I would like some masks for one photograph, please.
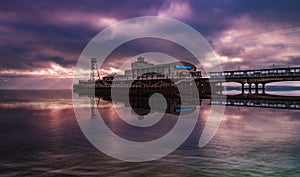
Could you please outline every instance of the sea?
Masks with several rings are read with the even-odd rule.
[[[197,122],[192,132],[185,142],[169,154],[156,160],[141,162],[129,162],[113,158],[100,151],[86,138],[79,125],[74,110],[72,90],[0,90],[0,176],[6,177],[15,176],[48,176],[90,176],[127,177],[144,176],[149,177],[153,176],[168,177],[178,176],[182,177],[191,176],[300,176],[300,109],[282,109],[258,107],[226,106],[223,118],[215,134],[209,143],[203,147],[198,147],[198,141],[205,126],[211,107],[209,100],[202,100]],[[108,125],[118,136],[138,142],[152,140],[158,138],[172,129],[178,115],[172,112],[164,114],[165,120],[156,124],[151,128],[145,129],[129,126],[125,126],[114,112],[114,105],[118,104],[118,109],[126,109],[129,105],[113,102],[104,98],[98,98],[95,102],[98,111],[102,112],[102,117]],[[294,89],[292,94],[299,94]],[[281,94],[288,95],[289,91]],[[275,90],[277,95],[281,91]],[[78,98],[81,96],[74,93]]]

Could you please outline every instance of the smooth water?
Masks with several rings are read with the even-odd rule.
[[[203,148],[198,148],[198,141],[208,116],[210,109],[209,100],[202,101],[198,123],[188,140],[179,148],[168,156],[155,161],[139,163],[122,162],[107,156],[96,149],[85,137],[78,126],[73,109],[72,98],[72,93],[68,90],[51,91],[47,90],[41,91],[0,91],[0,136],[1,140],[0,153],[0,176],[131,176],[256,176],[300,176],[300,110],[294,110],[240,107],[227,107],[221,124],[216,134],[210,143]],[[118,120],[111,103],[100,98],[98,108],[109,127],[120,136],[137,141],[144,141],[157,138],[170,130],[176,121],[176,114],[166,114],[166,119],[161,124],[148,129],[128,127]],[[123,109],[124,105],[120,103],[118,108]]]

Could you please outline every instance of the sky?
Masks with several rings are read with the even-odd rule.
[[[300,65],[300,2],[296,0],[275,1],[269,0],[247,0],[243,1],[235,0],[181,0],[177,1],[163,0],[129,0],[119,1],[97,0],[55,0],[49,1],[43,0],[37,1],[27,0],[0,1],[0,89],[56,89],[71,88],[73,75],[77,60],[85,47],[92,38],[104,29],[117,22],[131,18],[143,16],[160,16],[173,18],[191,26],[204,36],[220,59],[225,70],[236,69],[270,68],[274,66],[283,67]],[[119,66],[125,61],[141,52],[160,50],[161,46],[173,46],[171,45],[162,45],[165,41],[146,39],[142,41],[133,41],[134,45],[130,44],[126,45],[112,56],[101,74],[105,74],[116,71]],[[176,46],[165,50],[175,51]]]

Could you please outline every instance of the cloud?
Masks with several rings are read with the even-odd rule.
[[[115,18],[111,17],[106,17],[96,13],[92,13],[72,12],[59,12],[54,15],[55,19],[56,20],[52,23],[65,24],[72,25],[85,26],[92,27],[96,29],[102,29],[111,25],[117,22],[117,21]]]
[[[161,8],[158,13],[158,16],[169,17],[179,19],[187,19],[191,17],[192,13],[192,8],[191,10],[190,5],[188,2],[180,1],[170,1]]]
[[[16,88],[22,85],[9,81],[14,75],[18,78],[23,75],[28,81],[23,80],[17,83],[23,83],[26,87],[31,85],[35,87],[45,84],[41,81],[49,76],[48,82],[64,84],[54,78],[47,71],[54,70],[53,66],[59,66],[67,70],[74,68],[78,58],[85,46],[96,34],[108,26],[121,20],[146,15],[155,15],[171,17],[182,21],[190,25],[206,37],[221,60],[224,69],[236,69],[238,65],[243,69],[275,66],[286,66],[299,65],[299,42],[300,38],[299,31],[300,3],[296,1],[262,1],[258,0],[246,1],[219,0],[215,1],[182,0],[174,1],[167,0],[139,1],[134,2],[127,0],[121,2],[94,0],[88,1],[82,0],[74,1],[70,0],[62,1],[52,1],[12,0],[0,2],[0,70],[7,73],[1,76],[1,87],[11,86],[15,83]],[[186,54],[172,45],[158,40],[146,40],[134,45],[125,45],[122,50],[113,55],[107,63],[107,71],[111,71],[117,68],[127,59],[142,52],[160,51],[183,58]],[[151,24],[140,24],[138,31],[129,30],[125,32],[131,33],[144,31],[151,28]],[[46,72],[47,74],[39,76],[32,73]],[[179,36],[183,41],[185,36]]]
[[[55,63],[51,63],[47,64],[47,67],[43,68],[38,68],[34,70],[24,70],[8,69],[4,69],[0,70],[0,76],[3,75],[8,76],[6,77],[13,76],[21,76],[25,77],[32,76],[37,76],[47,78],[73,78],[73,76],[74,68],[66,68],[59,65]]]
[[[217,53],[225,61],[223,66],[227,69],[236,69],[238,64],[242,69],[255,68],[268,68],[274,64],[278,66],[296,65],[295,59],[292,63],[290,58],[296,57],[300,55],[299,46],[300,35],[299,34],[300,26],[295,26],[291,25],[282,27],[276,23],[266,23],[257,22],[249,16],[247,15],[232,19],[232,27],[224,30],[213,37],[213,46]]]
[[[51,78],[47,78],[36,76],[30,76],[32,77],[23,78],[25,77],[19,78],[10,78],[0,79],[1,90],[2,89],[71,89],[72,87],[72,79],[66,78],[55,78],[57,79]]]

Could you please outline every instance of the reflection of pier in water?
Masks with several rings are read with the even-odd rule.
[[[183,114],[188,114],[196,110],[196,106],[201,106],[202,99],[209,100],[211,105],[235,106],[238,107],[255,107],[266,108],[281,109],[296,110],[300,110],[300,97],[288,96],[282,96],[266,94],[249,94],[227,95],[214,95],[213,100],[211,95],[200,95],[201,99],[193,97],[181,98],[177,96],[169,97],[165,97],[165,100],[161,100],[150,106],[149,101],[151,94],[147,93],[149,94],[144,94],[149,96],[138,96],[143,95],[142,93],[137,96],[132,95],[128,97],[121,96],[114,98],[114,101],[124,103],[125,107],[131,107],[133,111],[132,113],[137,115],[141,117],[148,114],[152,112],[163,112],[176,115]],[[96,98],[94,95],[80,94],[80,96],[89,96],[90,98],[92,117],[93,119],[95,116],[95,111],[96,111],[101,99],[108,101],[112,101],[112,99],[109,92],[103,92],[96,94]]]
[[[191,97],[183,99],[181,99],[178,97],[169,98],[165,98],[165,102],[164,100],[156,100],[155,103],[150,106],[149,103],[149,97],[131,97],[130,96],[129,101],[123,100],[123,103],[124,101],[126,107],[132,107],[133,111],[138,114],[141,115],[145,115],[151,112],[163,112],[177,115],[182,114],[188,114],[192,112],[196,109],[196,106],[201,106],[201,99],[196,99]]]
[[[97,118],[97,116],[96,112],[100,102],[100,98],[93,96],[91,96],[90,99],[91,113],[91,117],[92,119]]]
[[[300,110],[300,97],[284,96],[273,95],[267,94],[241,94],[237,95],[228,95],[226,96],[226,100],[222,99],[218,100],[218,99],[211,100],[211,104],[214,105],[236,106],[239,107],[255,107],[268,108],[283,109]]]

